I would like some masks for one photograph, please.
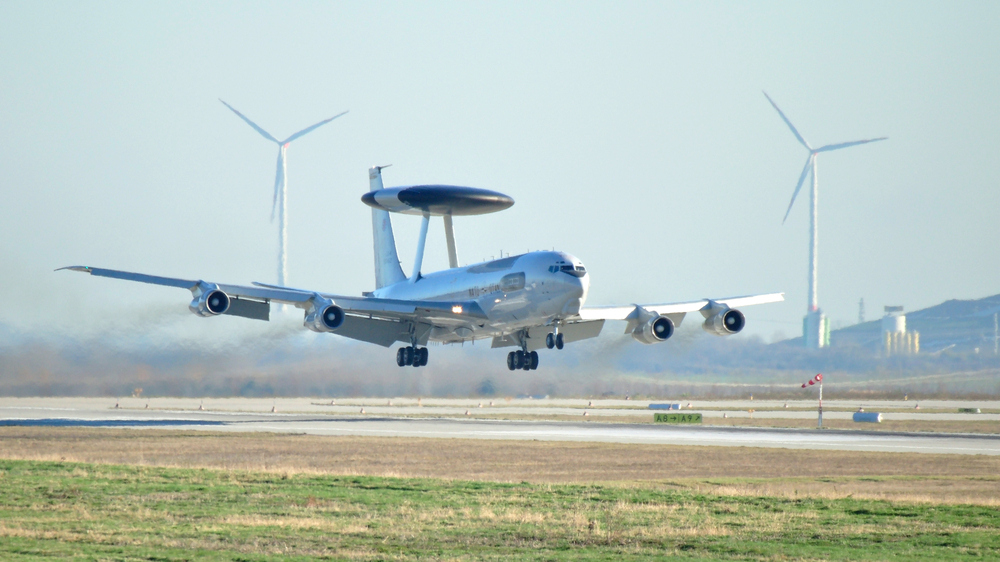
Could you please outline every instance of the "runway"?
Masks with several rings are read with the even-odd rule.
[[[388,436],[422,438],[450,438],[494,440],[580,441],[698,446],[751,447],[957,454],[1000,455],[1000,435],[896,433],[878,431],[810,430],[706,426],[676,426],[585,421],[544,421],[496,420],[443,416],[427,418],[325,414],[317,412],[296,413],[237,411],[231,410],[131,409],[108,407],[108,399],[0,399],[0,426],[38,426],[150,428],[177,430],[199,430],[233,432],[265,432],[321,435]],[[646,417],[652,412],[643,410]]]

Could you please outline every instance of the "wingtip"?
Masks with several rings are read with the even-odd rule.
[[[54,271],[59,271],[66,270],[82,272],[89,273],[91,268],[87,266],[81,266],[77,265],[75,266],[68,266],[55,269]]]

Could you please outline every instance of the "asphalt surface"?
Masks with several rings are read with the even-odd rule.
[[[390,436],[404,437],[562,441],[580,441],[735,447],[766,447],[835,450],[1000,455],[1000,435],[897,433],[878,431],[808,430],[705,426],[677,426],[642,424],[609,424],[592,421],[544,421],[490,420],[462,417],[466,410],[479,407],[477,401],[464,400],[466,407],[450,402],[422,401],[421,405],[411,404],[389,405],[387,400],[370,399],[369,403],[382,405],[331,404],[308,399],[263,400],[222,399],[214,400],[178,399],[36,398],[26,399],[0,398],[0,426],[120,427],[245,432],[303,433],[321,435]],[[589,401],[579,401],[575,404],[546,404],[539,401],[529,406],[495,404],[492,408],[510,411],[525,409],[535,413],[556,413],[567,408],[577,416]],[[383,408],[401,415],[414,408],[423,415],[440,416],[427,418],[392,417],[370,410]],[[314,411],[281,412],[296,407],[311,407]],[[652,412],[644,408],[625,412],[640,412],[647,420]],[[965,414],[981,420],[990,414]],[[350,410],[350,414],[335,412],[332,408]],[[804,415],[815,417],[815,412],[799,412]],[[608,404],[609,410],[617,410],[614,404]],[[976,406],[995,407],[995,403]]]

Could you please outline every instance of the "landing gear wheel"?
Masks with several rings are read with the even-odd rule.
[[[532,351],[529,355],[527,362],[530,370],[535,370],[538,368],[539,360],[539,356],[537,351]]]
[[[562,350],[564,346],[564,340],[563,335],[564,334],[560,333],[555,336],[555,345],[557,349]]]
[[[555,337],[553,333],[550,333],[546,335],[545,344],[547,349],[553,349],[555,346]]]
[[[515,352],[512,351],[508,353],[507,359],[507,363],[508,369],[512,371],[516,369],[515,356]]]
[[[406,365],[405,356],[405,348],[400,347],[397,351],[396,360],[398,367],[402,367]]]
[[[421,348],[416,350],[416,357],[414,362],[414,366],[426,366],[428,362],[429,352],[427,348]]]
[[[514,351],[514,357],[515,369],[523,369],[525,362],[524,352],[520,350]]]
[[[404,352],[405,356],[405,365],[410,366],[414,365],[414,359],[415,351],[413,347],[406,347]]]

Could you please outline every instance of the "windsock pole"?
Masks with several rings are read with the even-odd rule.
[[[817,374],[817,375],[805,383],[801,384],[802,388],[807,388],[808,386],[812,386],[818,383],[819,387],[818,421],[818,428],[822,429],[823,412],[822,407],[822,382],[823,378],[822,374]]]
[[[822,379],[822,375],[818,373],[817,378],[819,381],[819,389],[818,412],[818,429],[822,429],[823,425],[823,419],[822,396],[823,390]]]

